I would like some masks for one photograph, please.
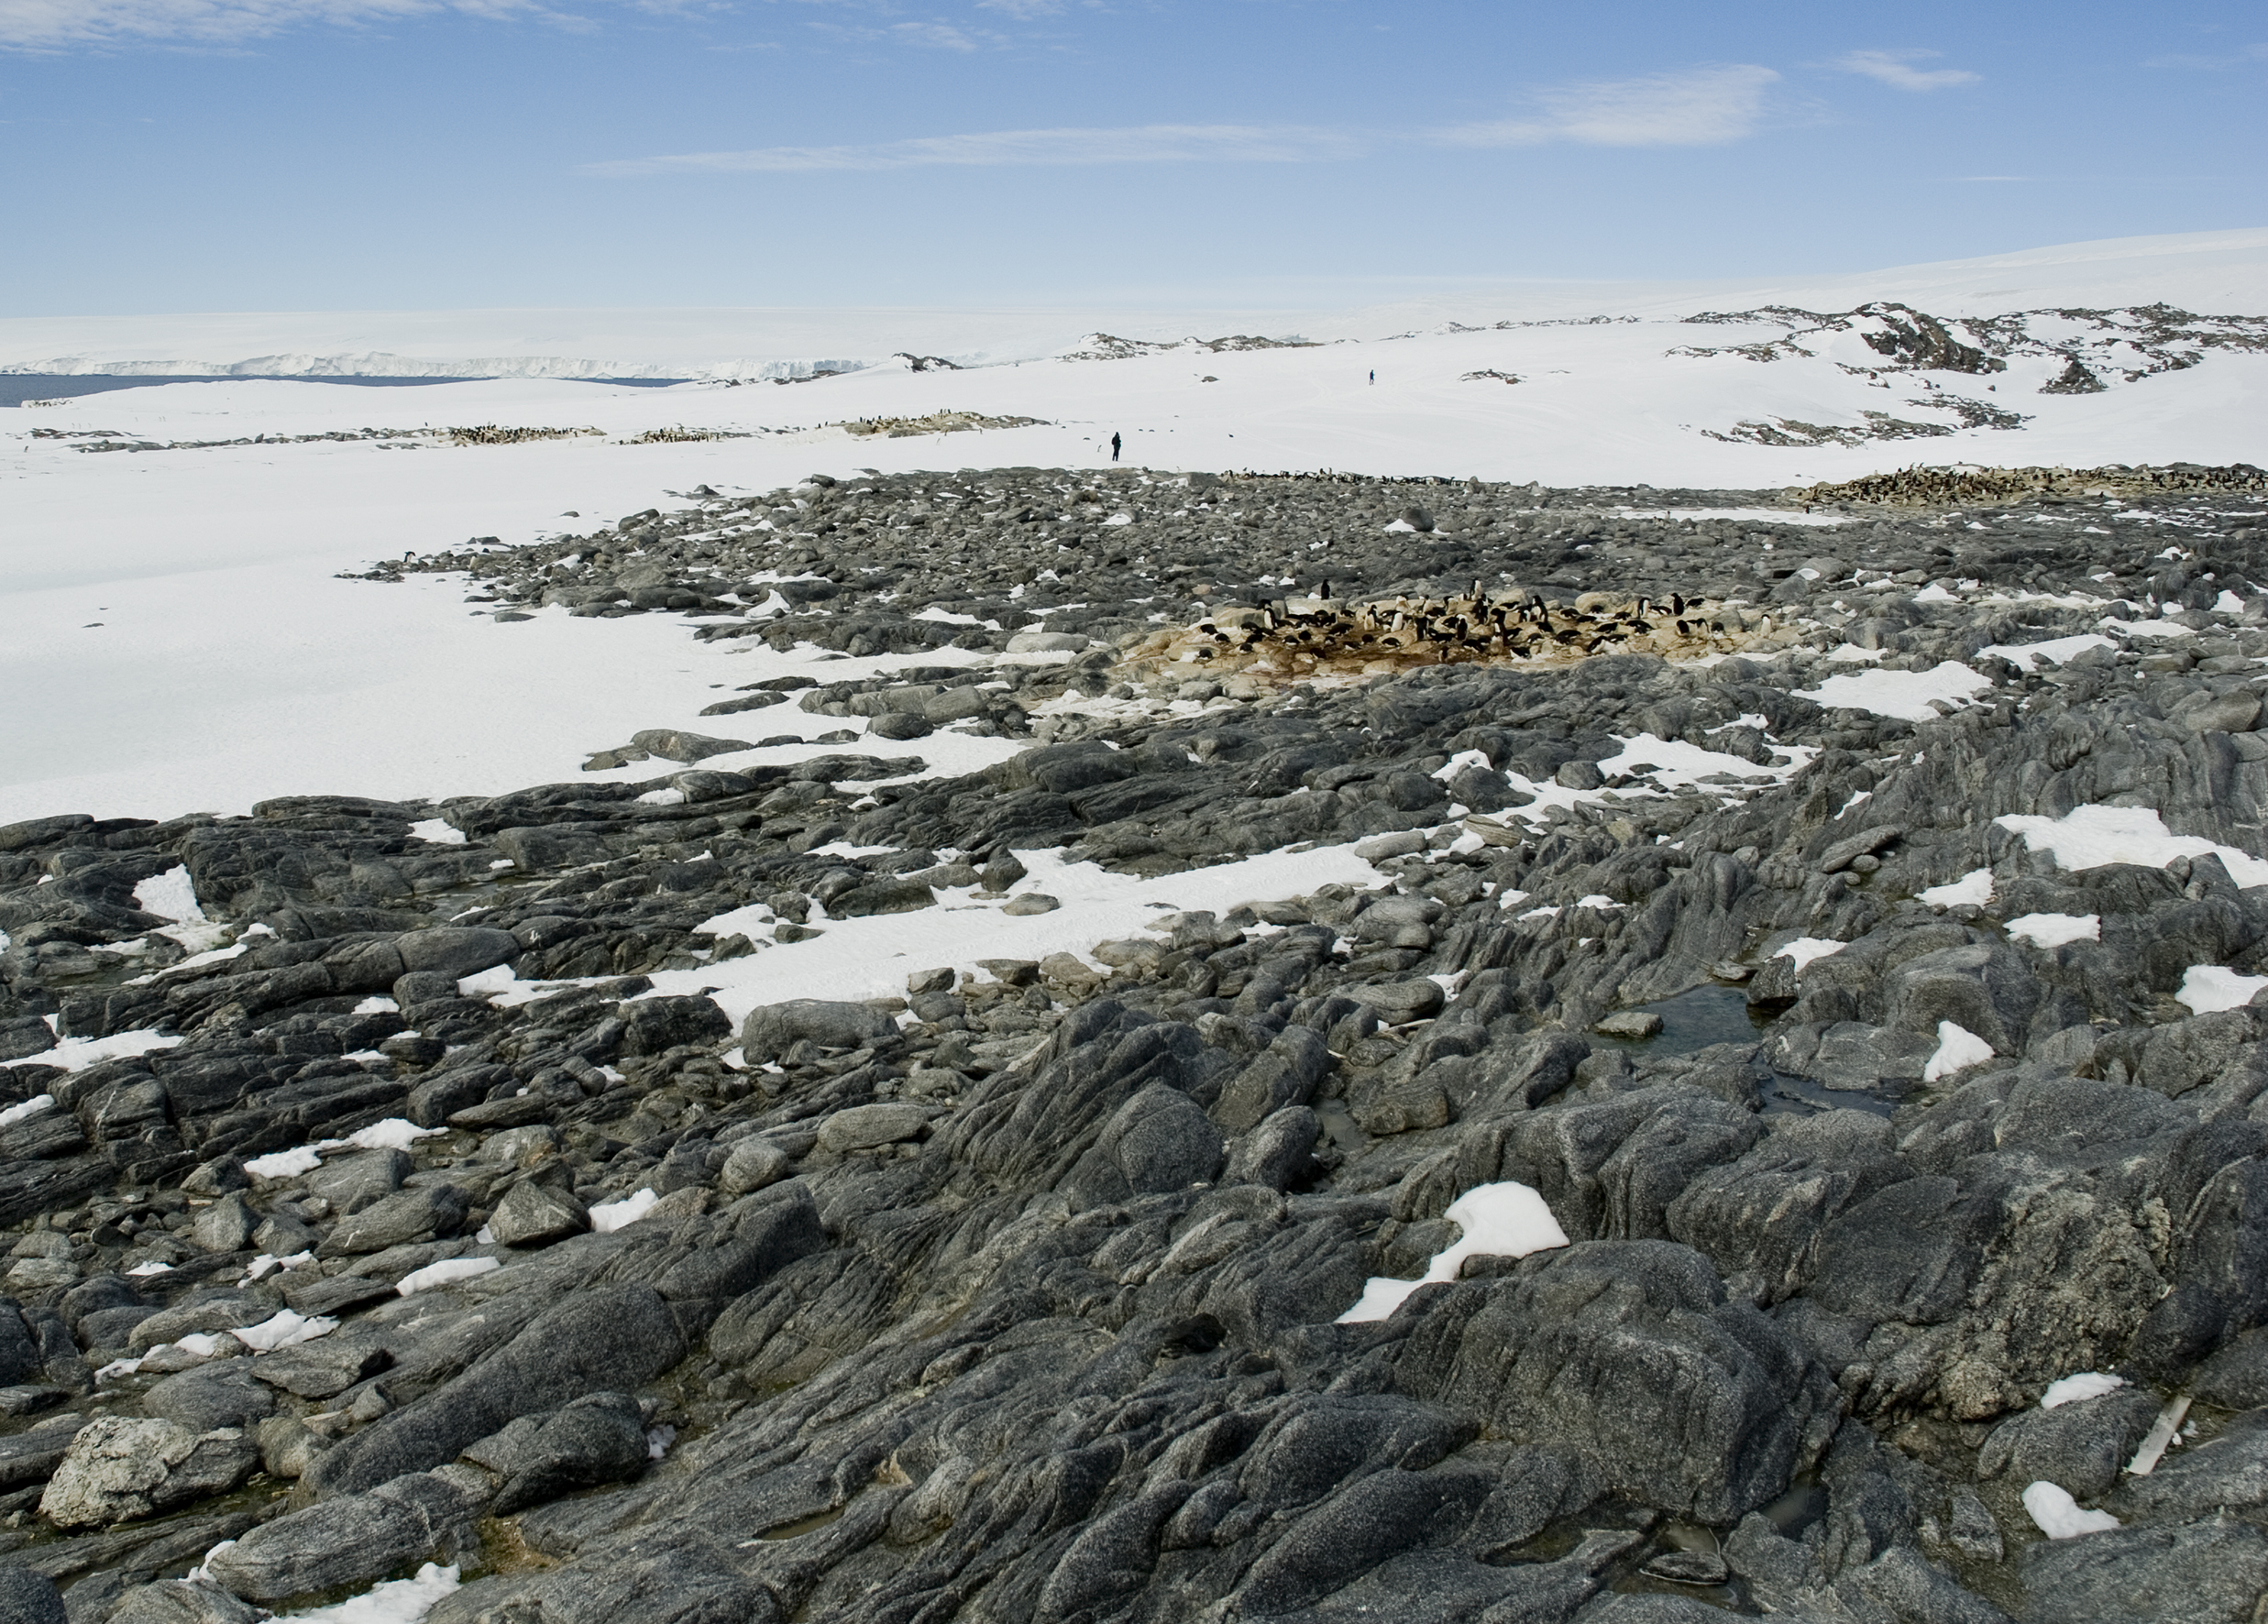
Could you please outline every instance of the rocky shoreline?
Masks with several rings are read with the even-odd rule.
[[[54,1624],[241,1624],[371,1591],[434,1624],[989,1619],[1514,1621],[2253,1619],[2268,1580],[2268,582],[2255,470],[2130,471],[2116,495],[2065,471],[1855,492],[1578,490],[1334,477],[1004,469],[809,481],[511,549],[488,543],[369,572],[459,571],[495,620],[677,612],[768,671],[710,706],[719,731],[590,741],[589,778],[491,797],[397,803],[310,796],[161,823],[69,814],[0,828],[0,1208],[14,1237],[0,1303],[0,1613]],[[993,741],[996,764],[958,778],[861,741],[931,740]],[[815,651],[895,664],[834,683]]]

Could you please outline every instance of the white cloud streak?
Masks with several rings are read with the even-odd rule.
[[[1355,157],[1366,149],[1362,139],[1341,132],[1293,126],[1208,126],[1155,125],[1116,128],[1063,128],[989,132],[858,145],[767,148],[741,151],[697,153],[606,162],[585,166],[584,173],[607,176],[700,173],[879,170],[937,166],[1071,166],[1179,161],[1292,162]]]
[[[2180,54],[2163,55],[2146,59],[2145,67],[2184,69],[2212,71],[2256,65],[2268,61],[2268,42],[2242,46],[2232,52],[2215,55]]]
[[[979,49],[979,42],[959,27],[944,23],[908,23],[895,24],[890,31],[893,37],[906,43],[972,53]]]
[[[528,17],[555,22],[579,22],[530,0],[0,0],[0,49],[41,51],[137,42],[224,45],[270,36],[306,25],[364,26],[381,24],[446,11],[492,18]]]
[[[1981,76],[1972,71],[1953,69],[1921,70],[1910,64],[1943,54],[1924,49],[1878,50],[1855,50],[1837,60],[1834,65],[1844,71],[1873,79],[1886,85],[1907,92],[1923,93],[1977,82]]]
[[[1591,82],[1555,89],[1537,95],[1538,115],[1464,125],[1432,132],[1426,138],[1448,146],[1508,147],[1566,143],[1615,147],[1705,146],[1730,143],[1752,134],[1762,117],[1766,93],[1780,77],[1775,71],[1755,64],[1727,64],[1615,81]]]
[[[1069,166],[1162,162],[1296,162],[1344,160],[1397,142],[1467,148],[1497,148],[1559,143],[1614,147],[1723,145],[1752,134],[1761,118],[1766,90],[1780,77],[1767,67],[1737,64],[1566,87],[1541,94],[1539,116],[1399,134],[1365,133],[1300,126],[1177,125],[1002,131],[854,145],[779,147],[613,160],[585,166],[583,173],[611,177],[698,173],[883,170],[922,167]]]

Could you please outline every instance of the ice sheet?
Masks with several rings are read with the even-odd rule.
[[[2021,836],[2030,850],[2052,851],[2060,869],[2080,871],[2120,862],[2162,869],[2177,859],[2217,855],[2237,884],[2243,889],[2268,883],[2268,861],[2236,849],[2196,837],[2174,835],[2166,828],[2160,814],[2153,808],[2112,807],[2091,803],[2078,807],[2060,818],[2010,813],[1995,819],[1996,824]]]
[[[1941,1020],[1938,1026],[1939,1046],[1925,1064],[1922,1079],[1923,1082],[1933,1082],[1990,1060],[1995,1051],[1987,1040],[1949,1020]]]
[[[62,1038],[54,1048],[4,1064],[56,1066],[75,1072],[105,1060],[127,1058],[177,1046],[184,1040],[181,1036],[143,1029],[94,1038]]]
[[[144,912],[175,923],[203,923],[206,918],[196,896],[193,880],[185,866],[178,866],[140,882],[135,886],[133,894],[137,905]]]
[[[51,1094],[42,1093],[0,1110],[0,1127],[7,1126],[53,1107],[56,1102]]]
[[[1964,663],[1947,661],[1924,673],[1877,669],[1829,676],[1816,688],[1798,692],[1797,697],[1811,700],[1824,708],[1857,709],[1906,720],[1932,720],[1941,714],[1932,702],[1941,700],[1956,708],[1972,701],[1977,694],[1991,689],[1991,681]]]
[[[325,1607],[280,1617],[274,1624],[421,1624],[433,1608],[460,1587],[458,1567],[426,1563],[410,1578],[381,1583],[362,1595]]]
[[[2008,921],[2005,927],[2009,936],[2043,949],[2053,949],[2075,941],[2096,941],[2100,939],[2100,918],[2098,915],[2077,916],[2056,913],[2031,913]]]
[[[444,1259],[413,1271],[402,1278],[396,1284],[397,1294],[406,1298],[425,1290],[457,1280],[474,1278],[498,1269],[502,1267],[500,1260],[491,1256]]]
[[[1980,656],[1996,656],[2006,659],[2028,673],[2035,670],[2041,661],[2061,665],[2089,648],[2100,647],[2115,649],[2117,645],[2112,640],[2097,633],[2083,633],[2023,644],[1994,644],[1979,651]]]
[[[1817,747],[1774,745],[1779,758],[1769,764],[1758,764],[1724,752],[1711,751],[1683,741],[1664,741],[1648,732],[1620,741],[1622,749],[1596,763],[1599,773],[1610,779],[1625,773],[1643,774],[1667,791],[1700,785],[1702,779],[1725,774],[1755,785],[1785,782],[1801,771],[1819,752]],[[1701,786],[1724,794],[1738,793],[1730,786],[1712,785]]]
[[[2105,1396],[2128,1385],[2127,1378],[2114,1374],[2099,1372],[2082,1372],[2063,1377],[2050,1384],[2040,1399],[2040,1409],[2052,1410],[2066,1404]]]
[[[243,1164],[247,1173],[257,1179],[281,1180],[298,1177],[313,1170],[321,1164],[321,1153],[316,1147],[310,1146],[291,1148],[249,1158]]]
[[[317,1339],[336,1330],[339,1322],[335,1319],[320,1316],[304,1316],[286,1308],[269,1319],[250,1326],[235,1329],[230,1333],[256,1353],[270,1352]]]
[[[1068,861],[1060,850],[1018,851],[1029,876],[1018,888],[1055,897],[1062,906],[1048,914],[1011,916],[974,889],[940,891],[941,905],[916,912],[827,921],[815,938],[691,970],[653,972],[654,995],[695,993],[706,989],[735,1022],[755,1006],[800,998],[857,999],[903,994],[908,972],[947,966],[974,972],[980,959],[1041,960],[1057,951],[1084,956],[1100,941],[1134,936],[1166,911],[1206,910],[1224,916],[1239,904],[1291,897],[1335,882],[1368,889],[1384,878],[1347,844],[1299,851],[1282,851],[1150,880],[1115,873],[1091,862]],[[758,933],[768,918],[768,909],[753,905],[716,916],[699,928],[712,937]]]
[[[2067,1491],[2051,1482],[2038,1479],[2025,1488],[2021,1496],[2023,1505],[2035,1524],[2050,1539],[2060,1540],[2114,1530],[2121,1526],[2119,1519],[2108,1512],[2081,1509]]]
[[[1966,258],[1859,270],[1702,280],[1465,278],[1393,303],[1288,311],[1280,306],[1206,309],[1111,304],[970,309],[596,308],[181,313],[121,316],[19,316],[0,320],[0,363],[55,370],[56,358],[104,357],[100,368],[175,375],[241,368],[247,375],[336,371],[395,376],[623,377],[764,376],[763,368],[834,356],[881,358],[903,350],[991,363],[1051,356],[1099,328],[1131,338],[1172,344],[1193,332],[1280,331],[1288,324],[1316,339],[1372,339],[1457,324],[1620,316],[1656,318],[1782,305],[1814,311],[1844,310],[1870,300],[1899,300],[1941,316],[1989,314],[2013,309],[2101,308],[2163,300],[2190,310],[2259,310],[2268,272],[2268,230],[2251,228],[2130,236],[2037,247]]]
[[[2115,619],[2105,619],[2101,624],[2128,635],[2154,639],[2184,638],[2196,635],[2192,628],[2176,621],[2163,620],[2133,620]]]
[[[402,1118],[388,1118],[370,1125],[345,1137],[322,1140],[255,1158],[243,1163],[247,1172],[259,1179],[281,1180],[301,1176],[319,1166],[324,1154],[342,1148],[408,1150],[419,1139],[446,1133],[445,1128],[424,1128]]]
[[[615,1202],[599,1203],[588,1208],[593,1232],[600,1234],[609,1234],[643,1219],[660,1199],[651,1188],[642,1188],[632,1194]]]
[[[1956,881],[1925,889],[1917,894],[1917,899],[1932,906],[1983,905],[1993,899],[1994,883],[1991,869],[1986,868],[1971,871]]]
[[[2268,988],[2268,976],[2245,976],[2225,967],[2204,965],[2188,968],[2174,998],[2198,1015],[2245,1007],[2262,988]]]
[[[435,1127],[422,1127],[403,1118],[389,1118],[370,1125],[347,1136],[343,1143],[361,1148],[408,1150],[418,1139],[446,1134],[446,1129]]]
[[[1459,1238],[1431,1259],[1425,1274],[1414,1281],[1377,1276],[1369,1279],[1360,1300],[1338,1318],[1341,1324],[1389,1319],[1405,1299],[1424,1284],[1456,1280],[1468,1256],[1520,1256],[1569,1245],[1569,1239],[1538,1191],[1519,1182],[1504,1181],[1474,1187],[1450,1204],[1444,1214],[1461,1228]]]
[[[1806,966],[1814,960],[1841,951],[1850,944],[1839,940],[1804,937],[1788,943],[1771,956],[1777,958],[1785,957],[1793,960],[1793,968],[1799,976]]]

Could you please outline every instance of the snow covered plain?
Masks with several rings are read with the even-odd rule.
[[[1534,284],[1304,323],[1316,346],[1222,352],[1184,346],[1113,360],[1052,358],[914,372],[886,351],[960,336],[963,355],[1008,357],[1077,343],[1050,313],[847,313],[758,326],[804,358],[847,353],[878,364],[801,384],[642,388],[526,378],[383,390],[271,379],[122,390],[0,414],[1,690],[12,696],[0,820],[76,807],[108,816],[239,810],[279,793],[479,794],[572,775],[583,754],[644,728],[688,725],[727,675],[747,681],[749,663],[659,617],[498,625],[460,604],[453,579],[379,587],[333,577],[369,560],[493,536],[511,545],[660,504],[704,483],[729,495],[864,467],[1099,466],[1118,431],[1128,464],[1163,468],[1333,468],[1525,481],[1773,488],[1929,463],[2060,464],[2268,459],[2268,355],[2232,349],[2091,394],[2041,394],[2063,363],[2034,353],[1977,378],[1890,372],[1859,329],[1795,336],[1788,319],[1690,324],[1693,313],[1790,304],[1828,313],[1889,297],[1943,313],[2183,302],[2215,314],[2268,312],[2268,232],[2098,243],[1862,277],[1679,288]],[[687,313],[611,313],[611,325],[571,313],[463,313],[420,317],[148,318],[111,324],[0,322],[0,361],[23,369],[77,354],[83,368],[251,365],[218,345],[315,366],[326,342],[358,342],[514,366],[503,345],[589,335],[620,370],[732,369],[753,330],[721,318],[703,352]],[[1868,411],[1937,429],[1961,422],[1965,402],[2024,416],[2021,428],[1968,427],[1926,438],[1792,446],[1712,437],[1780,422],[1866,433]],[[418,439],[289,442],[293,435],[487,425],[600,429],[572,440],[471,447]],[[854,436],[834,424],[942,411],[1041,419],[1033,426],[898,438]],[[97,435],[162,444],[267,437],[269,444],[93,453]],[[747,437],[624,444],[640,433],[677,426]]]

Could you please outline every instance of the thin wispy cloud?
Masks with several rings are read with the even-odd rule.
[[[1186,161],[1246,162],[1294,162],[1358,156],[1364,143],[1341,132],[1292,126],[1156,125],[1112,128],[1062,128],[1002,131],[855,145],[776,147],[746,150],[683,154],[585,165],[584,173],[605,176],[701,173],[883,170],[937,166],[1069,166]]]
[[[2224,54],[2209,55],[2177,53],[2148,58],[2143,65],[2154,68],[2173,68],[2215,71],[2268,63],[2268,43],[2254,43]]]
[[[529,0],[0,0],[0,49],[39,51],[128,43],[167,43],[206,46],[236,44],[314,25],[368,27],[447,12],[496,19],[522,18],[578,25],[585,20]]]
[[[979,41],[959,27],[944,23],[908,23],[896,24],[890,31],[893,37],[905,43],[972,53],[979,49]]]
[[[1161,125],[998,131],[854,145],[776,147],[611,160],[584,166],[582,173],[610,177],[697,173],[884,170],[924,167],[1069,166],[1170,162],[1309,162],[1349,159],[1394,144],[1491,148],[1560,143],[1615,147],[1700,146],[1736,141],[1753,133],[1763,115],[1765,93],[1780,76],[1758,65],[1731,65],[1560,88],[1538,95],[1534,117],[1405,132],[1359,131],[1293,125]]]
[[[1978,82],[1981,76],[1972,71],[1954,69],[1926,70],[1914,67],[1913,62],[1932,59],[1943,53],[1931,50],[1912,49],[1887,50],[1854,50],[1838,59],[1833,65],[1847,72],[1861,75],[1902,91],[1922,93]]]
[[[1751,64],[1729,64],[1613,81],[1592,82],[1554,89],[1537,95],[1536,115],[1464,125],[1429,132],[1424,138],[1439,144],[1473,147],[1507,147],[1565,143],[1615,147],[1707,146],[1734,142],[1753,133],[1763,116],[1766,93],[1781,77],[1770,68]]]

